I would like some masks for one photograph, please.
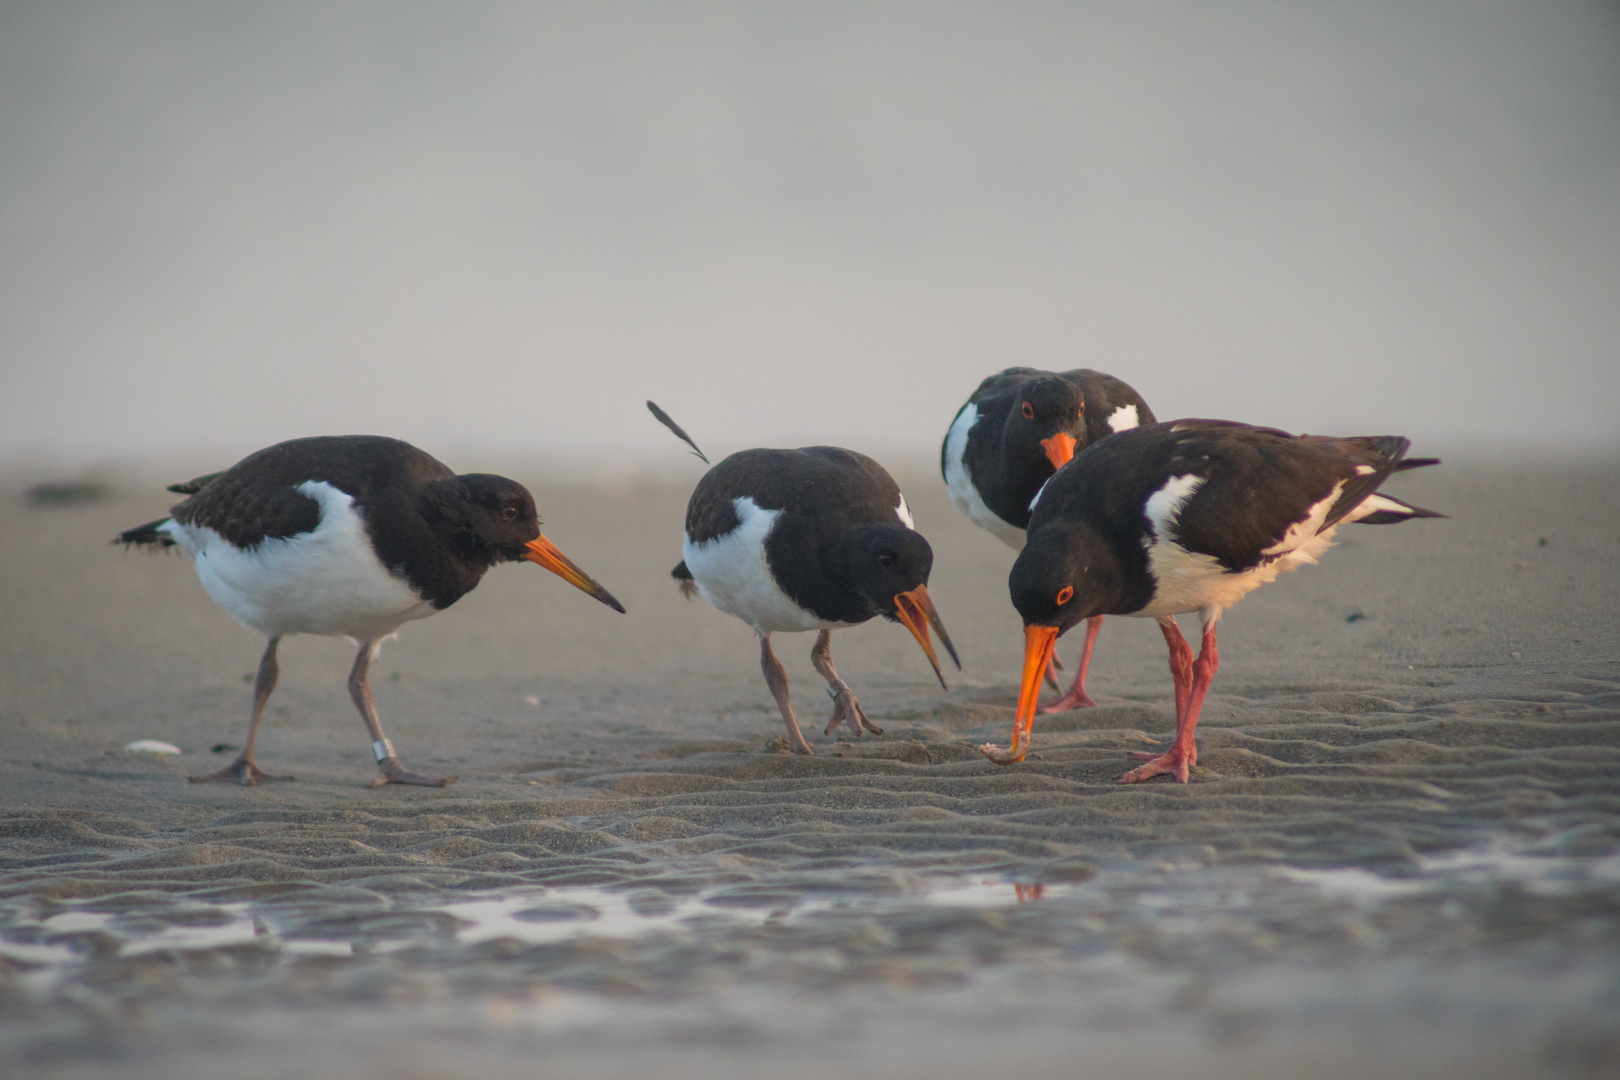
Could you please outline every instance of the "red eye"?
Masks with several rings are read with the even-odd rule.
[[[1030,402],[1026,401],[1022,403],[1021,410],[1023,416],[1027,419],[1034,419],[1034,411]]]
[[[1073,597],[1074,590],[1072,586],[1064,586],[1058,593],[1056,597],[1056,603],[1059,607],[1065,604]]]

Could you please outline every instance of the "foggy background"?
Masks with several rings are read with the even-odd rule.
[[[1221,3],[323,3],[6,3],[0,13],[0,465],[61,468],[194,455],[216,469],[265,444],[300,435],[373,431],[410,439],[466,472],[518,455],[602,470],[679,460],[680,449],[641,406],[654,397],[715,456],[745,446],[831,442],[926,462],[977,380],[1002,366],[1097,367],[1131,381],[1162,416],[1213,415],[1313,432],[1410,434],[1423,452],[1490,447],[1509,454],[1620,450],[1620,15],[1615,4],[1567,2]]]

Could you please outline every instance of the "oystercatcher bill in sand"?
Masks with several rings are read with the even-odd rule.
[[[1043,485],[1077,452],[1111,434],[1156,422],[1151,409],[1133,388],[1113,376],[1088,369],[1054,372],[1015,366],[985,379],[957,414],[942,444],[941,469],[953,502],[973,521],[1018,551],[1023,548],[1033,500]],[[1104,616],[1091,617],[1075,677],[1068,692],[1040,711],[1048,713],[1096,705],[1085,689],[1090,660]],[[1045,674],[1056,689],[1056,680],[1049,670]]]
[[[715,607],[748,623],[760,637],[762,670],[783,718],[789,747],[794,753],[812,754],[792,711],[785,672],[771,649],[771,633],[819,630],[810,658],[827,683],[835,707],[824,734],[831,735],[842,721],[854,735],[883,733],[866,715],[851,689],[837,674],[830,650],[830,632],[881,616],[904,625],[923,649],[943,687],[945,681],[927,629],[931,625],[960,669],[960,661],[926,589],[934,555],[927,541],[915,529],[906,501],[892,477],[870,457],[838,447],[817,446],[798,449],[752,449],[735,453],[710,468],[696,486],[687,507],[682,561],[672,572],[687,593],[694,588]],[[647,402],[654,415],[708,461],[689,436],[655,404]]]
[[[1184,420],[1118,433],[1081,453],[1042,490],[1029,523],[1028,540],[1008,579],[1012,598],[1025,623],[1025,663],[1012,743],[1006,750],[987,744],[978,748],[999,765],[1022,761],[1028,749],[1039,683],[1058,636],[1083,619],[1106,613],[1158,619],[1168,646],[1176,707],[1176,735],[1167,753],[1134,755],[1148,762],[1118,778],[1121,783],[1138,782],[1166,772],[1185,784],[1197,757],[1193,730],[1218,662],[1215,627],[1223,611],[1253,589],[1318,558],[1330,546],[1338,524],[1384,524],[1442,515],[1379,493],[1380,486],[1395,472],[1438,463],[1437,459],[1403,459],[1410,441],[1398,436],[1354,437],[1293,436],[1280,431],[1224,421]],[[1203,641],[1196,661],[1172,616],[1197,611],[1203,624]]]
[[[209,595],[233,617],[269,638],[256,679],[246,745],[230,767],[192,781],[232,780],[245,785],[293,778],[263,773],[253,757],[257,727],[278,677],[277,648],[282,636],[299,633],[349,637],[360,644],[347,686],[371,737],[380,772],[372,787],[391,782],[441,786],[455,779],[423,777],[402,765],[377,716],[367,674],[381,642],[405,623],[442,611],[475,587],[489,567],[522,559],[538,563],[622,614],[621,604],[542,536],[533,499],[521,483],[491,474],[456,475],[434,458],[401,440],[373,436],[299,438],[260,450],[230,468],[168,489],[190,497],[172,507],[170,516],[122,533],[113,543],[181,548],[193,556],[198,576]]]

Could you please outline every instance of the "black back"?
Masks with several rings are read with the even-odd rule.
[[[933,562],[931,549],[920,535],[904,526],[895,514],[902,494],[891,476],[873,458],[838,447],[820,446],[795,449],[750,449],[730,455],[703,475],[690,498],[685,529],[691,542],[704,543],[729,533],[740,525],[733,500],[747,496],[761,509],[782,511],[765,542],[767,564],[778,585],[799,606],[829,620],[854,623],[892,612],[892,596],[873,596],[859,586],[851,562],[857,553],[877,545],[895,557],[893,592],[904,591],[926,582]]]
[[[1077,452],[1113,434],[1106,420],[1118,407],[1135,406],[1144,425],[1156,422],[1151,410],[1134,388],[1112,376],[1089,369],[1054,372],[1015,366],[985,379],[965,404],[976,406],[981,417],[968,435],[963,462],[984,503],[1002,519],[1019,528],[1029,527],[1029,502],[1055,471],[1040,442],[1060,432],[1075,438]],[[946,447],[941,444],[941,470],[946,470]],[[1025,418],[1022,406],[1028,401],[1034,417]]]
[[[253,453],[229,469],[179,486],[196,492],[170,510],[175,521],[210,527],[235,547],[250,548],[269,538],[285,538],[312,531],[320,521],[319,503],[296,489],[307,481],[323,481],[352,496],[379,559],[392,573],[404,577],[421,596],[442,610],[473,588],[492,564],[523,557],[525,543],[539,535],[539,522],[531,495],[518,482],[487,474],[456,475],[432,456],[400,440],[377,436],[325,436],[287,441]]]
[[[1338,523],[1397,470],[1436,463],[1433,458],[1402,462],[1410,441],[1398,436],[1354,437],[1293,436],[1278,430],[1225,421],[1182,420],[1120,432],[1078,454],[1045,488],[1029,522],[1029,543],[1019,559],[1026,584],[1036,577],[1035,563],[1064,563],[1070,551],[1083,551],[1080,563],[1108,563],[1107,576],[1121,581],[1103,610],[1063,613],[1067,622],[1093,614],[1127,614],[1146,606],[1153,594],[1144,542],[1153,530],[1146,512],[1147,500],[1173,477],[1192,475],[1205,480],[1182,506],[1171,540],[1190,551],[1211,556],[1229,573],[1252,569],[1271,556],[1264,554],[1341,482],[1344,486],[1321,526],[1322,532]],[[1418,507],[1406,515],[1362,519],[1370,523],[1439,515]],[[1041,599],[1050,585],[1063,583],[1041,576],[1039,588],[1027,587]]]

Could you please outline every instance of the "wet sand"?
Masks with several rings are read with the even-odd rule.
[[[997,769],[970,748],[1008,737],[1023,641],[1004,589],[1012,553],[958,515],[927,468],[895,469],[937,558],[930,588],[965,661],[944,694],[904,629],[886,623],[835,633],[833,655],[885,737],[832,740],[819,734],[829,706],[807,658],[813,634],[776,638],[815,757],[772,752],[781,731],[748,629],[674,588],[687,479],[566,486],[518,463],[503,468],[535,489],[548,535],[628,606],[621,617],[532,566],[497,567],[469,598],[389,642],[372,672],[384,726],[411,767],[460,774],[448,789],[369,788],[370,750],[345,692],[348,643],[303,637],[282,644],[282,679],[258,742],[260,763],[299,781],[250,789],[184,780],[224,764],[243,739],[252,673],[264,643],[211,605],[184,557],[122,552],[106,540],[165,511],[161,485],[78,506],[29,507],[11,481],[0,521],[0,1060],[7,1075],[65,1077],[284,1076],[983,1076],[1620,1076],[1620,462],[1516,469],[1457,463],[1399,478],[1390,492],[1453,517],[1386,528],[1351,527],[1324,560],[1245,599],[1222,621],[1222,668],[1204,712],[1194,784],[1113,785],[1129,752],[1165,740],[1173,719],[1162,639],[1150,621],[1109,619],[1094,660],[1096,709],[1039,717],[1028,762]],[[123,751],[137,738],[177,744],[180,758]]]

